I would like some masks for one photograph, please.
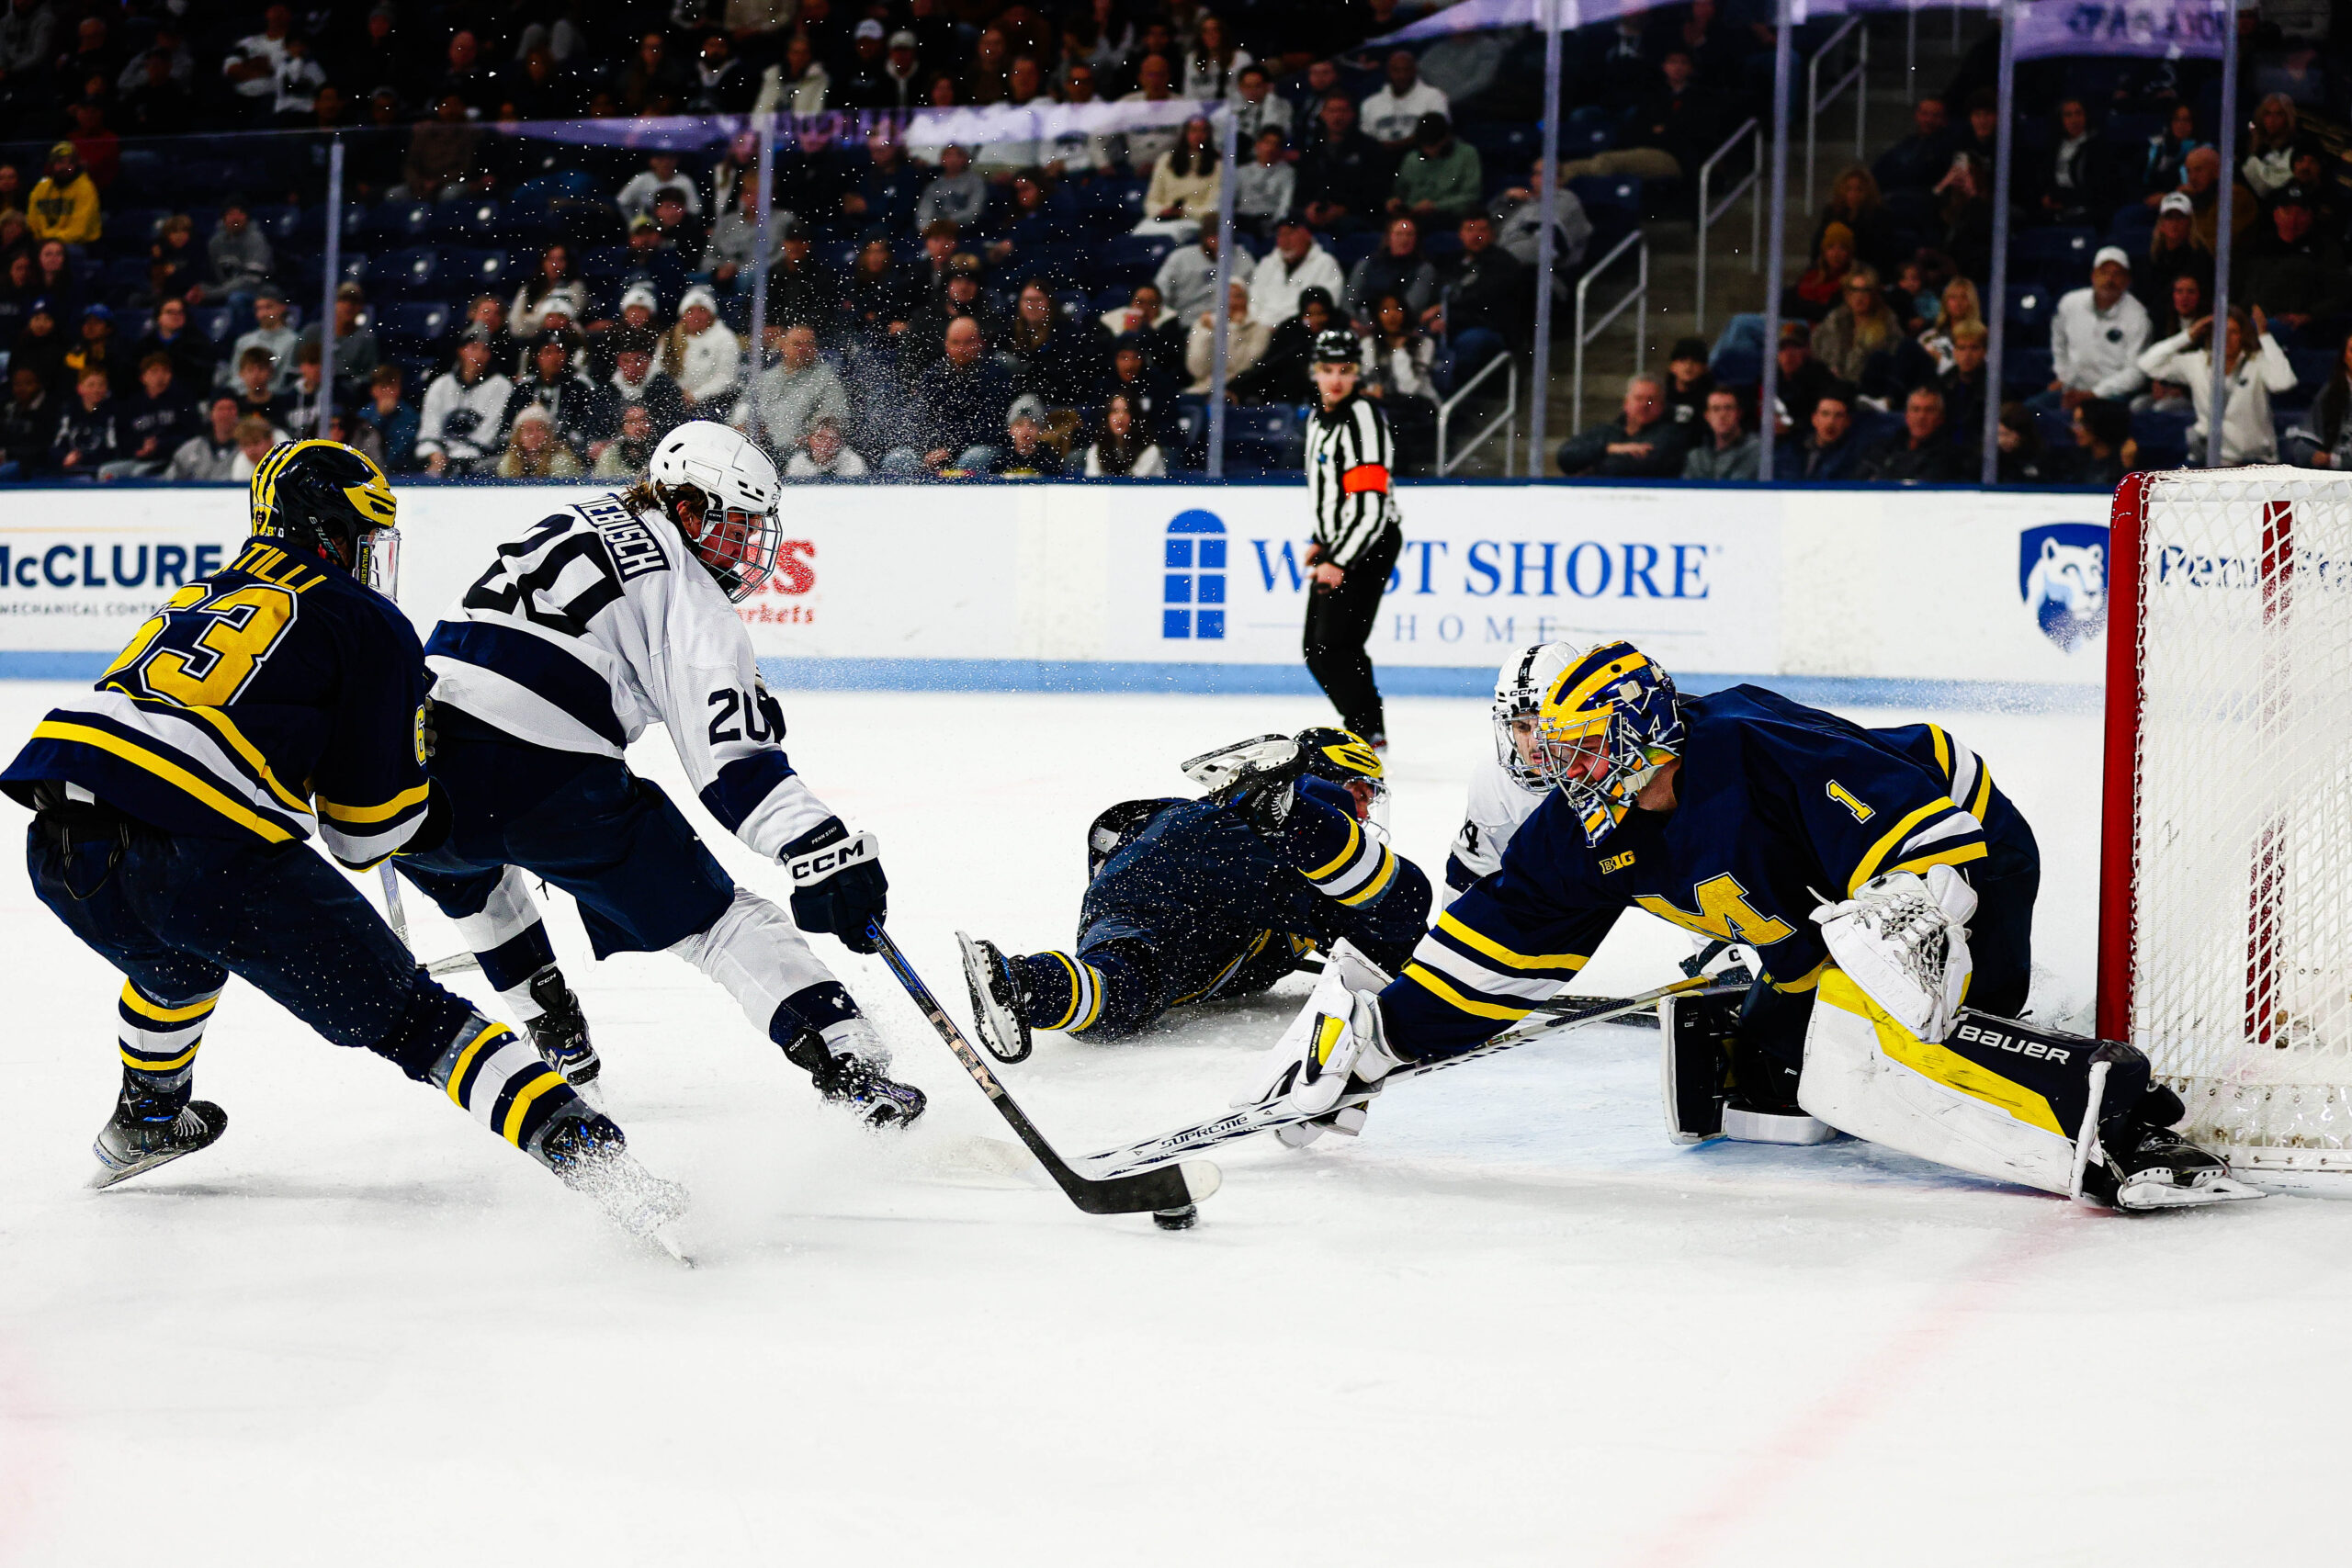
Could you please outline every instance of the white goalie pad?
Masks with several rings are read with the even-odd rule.
[[[1864,884],[1850,900],[1825,904],[1811,913],[1836,965],[1914,1035],[1939,1042],[1950,1036],[1973,969],[1965,924],[1978,904],[1972,886],[1949,865],[1935,865],[1923,877],[1912,872],[1893,872]]]
[[[2021,1119],[2010,1111],[1954,1085],[1971,1079],[1965,1061],[1921,1039],[1871,998],[1853,978],[1833,969],[1824,972],[1808,1029],[1805,1063],[1799,1084],[1798,1101],[1815,1118],[1853,1136],[1951,1168],[2064,1196],[2075,1191],[2077,1144],[2066,1133]]]
[[[1307,1003],[1254,1071],[1248,1090],[1231,1103],[1240,1108],[1280,1100],[1304,1114],[1320,1116],[1339,1107],[1351,1077],[1374,1084],[1397,1064],[1382,1041],[1375,998],[1391,978],[1343,939],[1333,947]]]

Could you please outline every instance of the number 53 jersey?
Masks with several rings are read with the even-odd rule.
[[[652,722],[664,725],[701,801],[728,829],[769,858],[832,815],[795,773],[781,746],[785,727],[781,709],[758,682],[750,638],[731,604],[674,525],[658,514],[641,516],[610,495],[548,515],[521,536],[499,547],[489,567],[447,613],[425,645],[435,698],[519,739],[550,750],[619,758]]]
[[[1967,874],[1997,848],[2001,866],[2035,857],[2030,828],[1967,747],[1932,724],[1872,731],[1751,685],[1680,702],[1686,734],[1672,812],[1634,811],[1596,847],[1590,847],[1569,799],[1552,794],[1510,840],[1498,869],[1464,892],[1425,937],[1382,1001],[1397,1042],[1416,1057],[1469,1047],[1500,1032],[1572,980],[1624,908],[1637,906],[1690,931],[1752,947],[1769,983],[1782,992],[1813,990],[1828,958],[1810,912],[1822,902],[1844,899],[1881,873],[1951,863]]]
[[[397,607],[332,563],[256,536],[226,570],[180,589],[142,626],[85,699],[52,709],[0,778],[0,787],[28,805],[39,781],[66,781],[128,815],[171,833],[290,843],[315,835],[340,862],[365,867],[401,848],[425,817],[429,799],[422,739],[426,671],[416,633]]]

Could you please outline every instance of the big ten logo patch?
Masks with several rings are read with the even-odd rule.
[[[786,539],[779,543],[775,570],[762,589],[738,609],[739,617],[750,624],[809,625],[816,619],[814,604],[797,602],[813,592],[818,580],[814,558],[817,549],[814,540]],[[783,596],[787,603],[771,603],[772,596]]]
[[[2051,524],[2023,530],[2020,539],[2019,574],[2021,597],[2045,636],[2067,652],[2105,631],[2108,615],[2108,562],[2109,545],[2108,526],[2100,524]]]
[[[1162,619],[1164,638],[1222,639],[1225,635],[1227,546],[1225,525],[1215,513],[1194,508],[1178,514],[1170,524],[1165,536]]]

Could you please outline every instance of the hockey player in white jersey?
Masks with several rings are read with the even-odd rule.
[[[639,486],[549,514],[497,553],[427,642],[437,721],[433,775],[453,807],[453,828],[441,850],[401,863],[400,870],[457,921],[492,983],[527,1017],[542,1010],[534,990],[553,976],[553,954],[517,870],[543,877],[574,896],[595,953],[669,950],[716,979],[823,1094],[877,1127],[910,1122],[925,1108],[921,1090],[888,1078],[887,1052],[846,990],[809,949],[799,931],[832,933],[855,952],[876,951],[867,926],[884,916],[888,886],[870,834],[852,834],[796,773],[782,748],[784,716],[758,681],[750,640],[731,604],[763,587],[776,564],[780,482],[770,460],[736,431],[694,421],[662,437]],[[624,749],[655,721],[664,725],[702,804],[750,847],[793,868],[792,916],[731,881],[663,792],[626,767]]]
[[[1576,661],[1580,650],[1570,643],[1532,644],[1508,658],[1498,671],[1493,704],[1494,750],[1492,760],[1473,769],[1464,824],[1453,843],[1444,870],[1449,894],[1456,896],[1500,867],[1510,840],[1553,790],[1535,762],[1537,726],[1544,694],[1559,674]]]

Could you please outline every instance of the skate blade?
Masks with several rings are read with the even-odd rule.
[[[142,1157],[130,1164],[118,1167],[108,1165],[101,1156],[99,1169],[93,1174],[86,1185],[89,1190],[103,1190],[197,1151],[193,1149],[181,1149]]]
[[[648,1233],[649,1238],[664,1253],[683,1268],[692,1269],[697,1267],[695,1258],[685,1251],[674,1224],[663,1224]]]
[[[2127,1213],[2142,1213],[2259,1199],[2268,1195],[2261,1190],[2233,1179],[2217,1177],[2200,1185],[2188,1188],[2169,1184],[2134,1183],[2118,1189],[2115,1207]]]

